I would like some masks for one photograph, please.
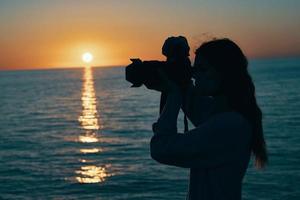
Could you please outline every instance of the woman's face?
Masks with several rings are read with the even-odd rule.
[[[195,88],[203,95],[208,96],[212,96],[217,95],[221,87],[221,78],[213,66],[210,65],[206,59],[199,55],[196,55],[195,59],[194,68],[195,70],[192,76],[195,80]]]

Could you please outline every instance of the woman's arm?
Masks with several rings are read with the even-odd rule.
[[[159,130],[157,130],[153,133],[169,134],[173,134],[177,133],[177,120],[180,108],[181,108],[182,101],[182,97],[181,92],[176,88],[171,89],[173,90],[168,91],[166,99],[167,99],[165,104],[159,117],[156,123],[159,126]]]
[[[179,133],[171,134],[160,132],[154,135],[151,139],[150,145],[151,157],[155,160],[163,164],[171,165],[185,168],[200,167],[206,168],[209,167],[215,167],[230,161],[234,158],[234,156],[237,151],[236,140],[234,131],[228,132],[220,127],[217,128],[212,126],[219,124],[212,121],[209,121],[192,130],[191,130],[184,134]],[[159,129],[155,123],[153,129]]]
[[[155,160],[161,163],[185,168],[198,167],[213,167],[229,161],[233,158],[237,148],[236,145],[236,140],[239,140],[237,132],[234,127],[240,122],[225,115],[220,116],[217,118],[213,118],[200,125],[196,128],[184,134],[177,133],[177,118],[179,110],[181,106],[181,93],[176,90],[168,94],[167,101],[162,113],[157,122],[153,124],[153,131],[155,135],[151,138],[150,147],[151,153],[151,157]]]

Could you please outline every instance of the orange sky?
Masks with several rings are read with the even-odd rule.
[[[219,3],[211,1],[192,0],[188,1],[166,0],[162,1],[124,0],[104,1],[88,0],[84,1],[76,0],[35,0],[17,1],[1,0],[0,5],[0,69],[54,68],[59,67],[71,67],[82,66],[81,55],[87,50],[95,56],[92,65],[96,66],[127,65],[131,57],[139,57],[143,59],[165,59],[161,54],[161,47],[165,39],[171,35],[184,35],[189,40],[192,52],[204,40],[211,36],[228,37],[236,41],[250,58],[257,57],[269,57],[296,56],[300,55],[300,15],[298,10],[300,2],[291,0],[285,1],[273,0],[272,4],[255,0],[248,2],[238,2],[234,0],[229,0],[225,3]]]

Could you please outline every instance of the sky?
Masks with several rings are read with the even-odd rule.
[[[162,44],[167,37],[182,35],[188,39],[191,49],[191,57],[192,61],[195,49],[203,42],[215,37],[219,38],[224,37],[230,38],[240,46],[248,58],[292,57],[300,55],[300,0],[254,0],[248,1],[234,0],[119,0],[0,0],[0,69],[23,69],[79,67],[84,65],[81,56],[84,52],[90,52],[94,55],[93,66],[124,66],[130,63],[129,58],[140,58],[144,60],[165,60],[161,53]]]

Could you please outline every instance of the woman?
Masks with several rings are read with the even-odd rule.
[[[217,39],[202,44],[196,51],[193,76],[196,84],[190,86],[187,96],[183,98],[179,87],[168,79],[161,71],[161,75],[165,80],[163,86],[154,89],[167,92],[167,102],[157,122],[152,125],[154,135],[151,139],[150,145],[151,157],[161,163],[190,169],[189,189],[187,199],[192,200],[236,200],[241,199],[242,181],[247,169],[251,154],[255,157],[255,166],[262,169],[268,161],[262,126],[262,113],[256,102],[254,85],[247,70],[248,62],[240,48],[232,41],[228,39]],[[182,134],[177,133],[177,118],[181,106],[196,128]],[[188,102],[183,107],[182,102]]]

